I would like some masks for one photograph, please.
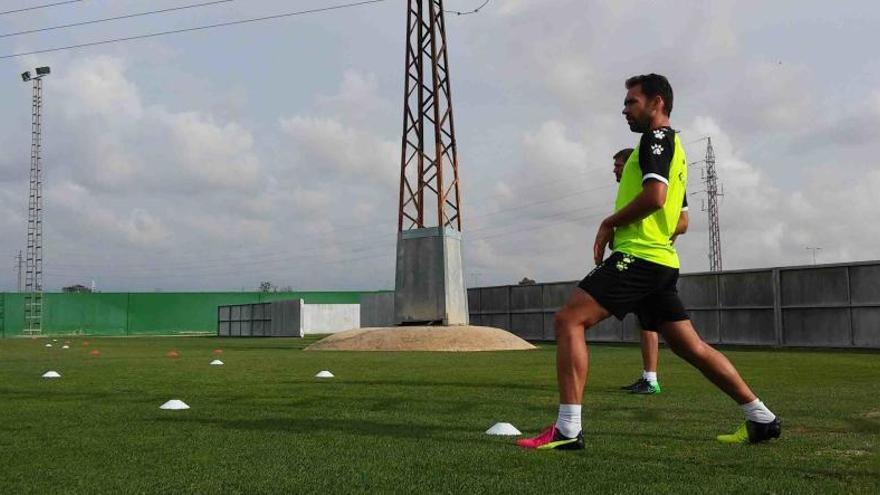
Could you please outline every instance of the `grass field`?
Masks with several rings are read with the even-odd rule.
[[[763,446],[724,446],[715,442],[714,435],[734,429],[742,419],[738,408],[666,349],[661,352],[661,396],[630,396],[615,389],[632,381],[641,366],[637,347],[592,346],[591,375],[584,406],[586,450],[579,452],[536,452],[517,449],[510,438],[484,436],[483,431],[497,421],[509,421],[529,435],[555,420],[554,346],[542,345],[539,351],[465,354],[421,353],[312,353],[300,351],[310,340],[197,338],[116,338],[71,340],[71,350],[43,347],[47,340],[7,339],[0,342],[0,494],[47,493],[349,493],[353,492],[536,493],[880,493],[880,357],[879,353],[728,350],[728,354],[761,397],[784,421],[783,439]],[[192,406],[188,411],[161,411],[159,405],[176,397]],[[311,378],[318,370],[329,369],[338,377],[327,382]],[[208,366],[214,348],[222,348],[223,367]],[[39,378],[49,368],[59,371],[63,378],[52,381]],[[171,348],[180,351],[178,360],[164,357]],[[100,351],[98,358],[87,355],[92,348]]]

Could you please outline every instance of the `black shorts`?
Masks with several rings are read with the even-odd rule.
[[[629,313],[635,313],[643,329],[656,331],[661,323],[688,320],[689,317],[678,295],[676,287],[680,270],[651,262],[626,254],[615,252],[581,281],[578,286],[589,294],[604,308],[621,320]]]

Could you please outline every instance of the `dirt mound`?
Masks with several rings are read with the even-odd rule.
[[[311,351],[428,351],[455,352],[495,351],[512,350],[529,350],[535,347],[512,333],[496,328],[477,326],[403,326],[399,327],[364,328],[352,330],[331,335],[309,346],[304,350]]]

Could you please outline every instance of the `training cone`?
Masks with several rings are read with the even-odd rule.
[[[69,349],[69,345],[64,345],[63,344],[62,349]]]
[[[523,434],[515,427],[509,423],[497,423],[484,432],[489,435],[515,436]]]
[[[182,401],[178,400],[170,400],[160,406],[160,409],[165,410],[185,410],[191,408],[187,404]]]
[[[180,354],[176,351],[173,350],[166,353],[166,357],[171,358],[179,358],[180,356]]]
[[[214,349],[213,352],[215,354],[223,354],[223,350],[218,348],[219,349]]]
[[[44,347],[49,348],[53,347],[52,344],[48,343],[44,345],[46,346]]]
[[[225,364],[222,361],[218,360],[214,360],[210,362],[210,365],[215,366],[221,366]]]
[[[100,354],[100,353],[97,349],[93,349],[95,350],[90,351],[89,355],[95,357],[99,356]]]
[[[54,371],[48,371],[42,375],[42,378],[52,379],[53,378],[60,378],[61,376],[58,372]]]
[[[84,341],[82,344],[83,347],[89,346],[89,342],[88,341]]]
[[[330,371],[324,370],[325,371],[321,371],[315,375],[315,378],[333,378],[334,376]]]

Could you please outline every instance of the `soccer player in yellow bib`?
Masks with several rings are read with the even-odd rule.
[[[780,437],[780,421],[755,395],[726,357],[703,341],[694,328],[678,295],[676,286],[680,267],[677,253],[671,240],[681,212],[687,181],[687,160],[679,138],[670,125],[670,116],[673,106],[673,91],[667,79],[656,73],[629,78],[625,83],[626,91],[623,113],[631,131],[641,134],[639,143],[624,165],[613,214],[602,221],[595,239],[593,255],[596,266],[573,290],[568,300],[554,317],[557,346],[557,378],[560,398],[557,421],[536,437],[519,440],[516,444],[526,448],[572,450],[585,448],[581,422],[581,407],[588,371],[588,355],[584,331],[612,315],[620,319],[629,313],[635,313],[643,329],[659,331],[673,351],[699,370],[715,385],[740,405],[746,417],[745,421],[734,433],[716,437],[723,443],[757,443]],[[612,254],[606,259],[605,252],[610,243]]]
[[[620,388],[635,394],[650,395],[662,393],[657,372],[659,357],[659,338],[657,332],[653,330],[641,330],[640,335],[640,343],[643,365],[641,377],[631,384]],[[624,148],[613,155],[613,172],[618,183],[621,181],[623,170],[626,163],[634,150],[630,148]],[[674,244],[677,237],[687,232],[689,221],[687,197],[685,193],[679,218],[671,239]]]

